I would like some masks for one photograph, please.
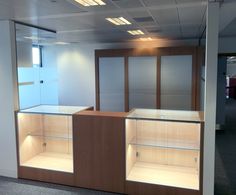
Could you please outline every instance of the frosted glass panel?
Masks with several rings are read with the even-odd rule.
[[[129,57],[129,109],[136,108],[156,108],[156,88],[157,58],[155,57]]]
[[[18,69],[18,73],[19,91],[19,97],[20,108],[22,109],[31,107],[40,104],[40,92],[39,73],[39,67],[19,67]]]
[[[109,58],[100,58],[99,61],[99,73],[100,93],[100,110],[103,111],[124,111],[124,58],[122,57],[113,57]]]
[[[192,88],[192,56],[190,55],[183,55],[181,56],[163,56],[161,59],[161,109],[184,110],[191,110]]]

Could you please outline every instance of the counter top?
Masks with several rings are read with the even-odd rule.
[[[65,115],[72,115],[83,110],[85,110],[90,108],[92,107],[80,106],[66,106],[48,105],[40,105],[31,108],[25,109],[18,111],[21,113],[44,114],[48,114]]]

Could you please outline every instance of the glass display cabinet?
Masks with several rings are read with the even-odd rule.
[[[203,118],[201,112],[187,111],[154,110],[151,109],[133,109],[127,117],[126,122],[126,180],[129,181],[151,184],[196,190],[200,190],[201,166],[201,142]]]
[[[28,167],[70,173],[74,173],[73,156],[73,146],[72,115],[80,111],[88,109],[90,107],[82,107],[60,106],[51,106],[42,105],[23,110],[21,110],[17,113],[18,133],[18,137],[19,165],[22,167]]]

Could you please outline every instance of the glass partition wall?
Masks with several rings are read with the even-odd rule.
[[[56,53],[52,53],[53,47],[55,47],[56,34],[53,32],[32,27],[16,23],[17,65],[18,81],[19,110],[17,113],[17,126],[19,162],[19,167],[41,169],[70,173],[74,173],[73,156],[72,114],[87,108],[82,107],[62,106],[58,106],[58,79]]]
[[[58,104],[58,88],[57,86],[58,82],[57,69],[55,65],[56,64],[48,63],[50,60],[47,55],[47,51],[44,46],[49,46],[56,38],[56,34],[52,32],[16,23],[16,35],[17,57],[18,88],[19,94],[19,105],[20,109],[28,108],[42,104]]]

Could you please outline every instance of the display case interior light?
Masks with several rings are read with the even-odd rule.
[[[150,41],[154,40],[150,37],[146,37],[148,38],[140,38],[141,41]]]
[[[103,1],[101,0],[75,0],[76,2],[82,5],[87,7],[90,6],[102,6],[107,4]]]
[[[132,35],[144,35],[144,32],[140,30],[130,30],[126,32],[130,33]]]
[[[123,17],[120,17],[116,18],[106,18],[106,20],[114,24],[115,25],[131,25],[131,22],[130,22],[126,19]]]

